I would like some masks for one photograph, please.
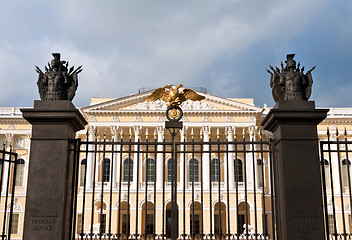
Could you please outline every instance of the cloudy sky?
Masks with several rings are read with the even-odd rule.
[[[352,0],[297,0],[293,1],[263,0],[130,0],[121,1],[115,0],[94,1],[82,0],[38,1],[2,0],[0,11],[0,82],[1,86],[0,107],[31,107],[34,99],[39,99],[36,85],[37,75],[34,69],[34,64],[42,68],[52,59],[51,52],[60,52],[63,60],[68,60],[70,64],[76,66],[83,65],[84,70],[79,76],[79,87],[73,103],[77,106],[89,105],[90,97],[123,97],[137,92],[141,87],[152,88],[181,83],[190,88],[204,87],[213,95],[238,98],[254,97],[256,106],[274,105],[269,84],[270,75],[265,71],[269,64],[278,65],[285,60],[287,53],[296,53],[295,59],[308,70],[315,65],[312,99],[320,107],[352,107]]]

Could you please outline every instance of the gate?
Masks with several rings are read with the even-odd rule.
[[[329,129],[327,132],[327,141],[320,141],[320,147],[321,157],[320,161],[322,181],[325,228],[327,239],[352,239],[352,227],[351,208],[352,204],[351,183],[351,166],[350,157],[352,153],[352,141],[349,141],[347,137],[347,131],[345,130],[344,136],[340,137],[337,128],[335,133],[330,134]]]
[[[13,212],[14,208],[15,194],[16,175],[17,169],[17,154],[11,151],[6,151],[4,146],[4,150],[0,150],[0,187],[1,185],[0,194],[0,201],[1,209],[5,209],[1,213],[1,227],[2,227],[0,236],[2,240],[6,239],[10,240],[14,229],[12,229],[15,221],[17,228],[18,218],[18,213],[15,218]]]
[[[263,140],[261,133],[255,135],[253,130],[248,136],[244,133],[239,138],[236,134],[224,135],[217,128],[217,133],[212,136],[209,128],[199,132],[183,130],[182,134],[159,131],[150,136],[151,128],[147,128],[143,134],[139,130],[132,134],[132,128],[127,135],[122,131],[117,135],[96,136],[93,142],[88,134],[86,140],[76,139],[76,151],[75,184],[72,199],[74,206],[72,213],[72,239],[276,239],[275,230],[276,223],[275,216],[273,173],[274,173],[271,152],[271,142]]]

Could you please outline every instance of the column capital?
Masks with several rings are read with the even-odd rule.
[[[5,133],[6,141],[12,141],[14,138],[14,133]]]
[[[142,126],[133,126],[134,135],[135,134],[139,134],[142,128]]]
[[[95,135],[97,127],[96,129],[96,126],[89,125],[87,128],[88,134],[91,135]]]
[[[211,127],[209,126],[202,126],[202,129],[203,133],[208,135],[210,132]]]
[[[162,126],[156,126],[156,130],[158,134],[162,134],[164,131],[164,127]]]
[[[232,135],[234,133],[235,127],[233,126],[227,126],[226,125],[225,130],[228,134],[228,135]]]
[[[110,126],[110,130],[112,135],[115,136],[119,135],[118,134],[119,126]]]
[[[183,136],[187,136],[188,126],[184,126],[180,131],[180,132]]]

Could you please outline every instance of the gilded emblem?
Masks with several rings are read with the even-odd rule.
[[[205,97],[198,94],[194,91],[190,89],[185,88],[184,89],[182,84],[180,84],[176,86],[167,85],[164,87],[159,88],[152,92],[153,93],[144,100],[149,101],[155,101],[159,99],[161,99],[166,102],[168,103],[168,107],[173,106],[178,106],[183,102],[189,99],[190,100],[195,101],[199,101],[205,98]]]
[[[183,112],[179,105],[186,100],[199,101],[205,98],[205,97],[198,94],[194,91],[190,89],[184,88],[182,84],[176,85],[178,86],[167,85],[164,87],[159,88],[153,91],[151,95],[145,98],[146,101],[155,101],[161,99],[169,104],[166,111],[166,116],[169,121],[178,121],[183,117]]]

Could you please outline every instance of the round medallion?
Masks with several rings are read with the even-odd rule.
[[[168,120],[173,121],[178,121],[182,118],[183,114],[183,112],[181,108],[177,106],[171,106],[167,108],[166,112],[166,116]]]

